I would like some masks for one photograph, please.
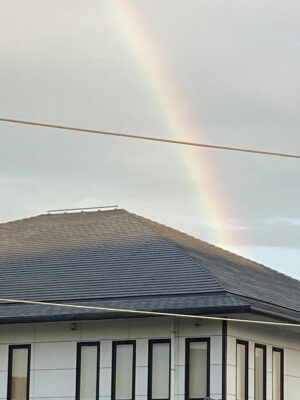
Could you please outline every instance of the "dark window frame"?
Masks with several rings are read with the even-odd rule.
[[[133,347],[132,358],[132,395],[131,399],[125,399],[128,400],[134,400],[135,398],[135,393],[136,371],[136,340],[125,340],[123,341],[113,341],[112,344],[112,369],[111,390],[111,400],[115,400],[116,390],[116,364],[117,346],[124,345],[132,345]]]
[[[8,366],[7,395],[7,399],[9,400],[11,399],[12,381],[12,377],[13,357],[13,351],[19,349],[27,349],[28,351],[27,368],[27,376],[26,399],[29,400],[30,396],[30,377],[31,355],[31,345],[29,344],[21,344],[19,345],[9,345],[9,350],[8,348],[9,353],[8,356]]]
[[[96,387],[96,396],[95,400],[99,399],[99,387],[100,365],[100,342],[78,342],[77,344],[77,348],[76,369],[76,391],[75,398],[76,400],[80,400],[80,391],[81,369],[81,351],[82,347],[96,347],[97,349],[97,366]]]
[[[267,396],[267,346],[262,344],[255,343],[254,350],[254,400],[256,400],[255,397],[255,388],[256,382],[255,377],[256,373],[255,368],[255,364],[256,348],[262,349],[263,351],[263,400],[266,400]]]
[[[169,400],[170,398],[171,373],[171,340],[169,339],[150,339],[148,345],[148,400]],[[153,398],[152,395],[152,375],[153,355],[153,345],[156,344],[160,344],[162,343],[168,343],[169,345],[169,390],[168,397],[167,399],[163,399]]]
[[[280,362],[281,369],[280,382],[281,388],[280,399],[283,400],[284,400],[284,350],[283,348],[273,347],[272,350],[272,386],[273,384],[273,365],[274,367],[273,360],[273,353],[276,352],[280,353],[281,357]],[[273,395],[272,396],[273,398]]]
[[[249,398],[249,342],[244,340],[237,339],[236,342],[236,378],[237,376],[237,349],[238,345],[241,345],[245,347],[245,366],[244,364],[245,372],[245,400],[248,400]],[[237,387],[237,379],[236,381],[236,389]]]
[[[210,397],[210,364],[211,366],[210,357],[210,353],[211,341],[209,337],[205,337],[207,338],[186,338],[185,345],[185,400],[203,400],[206,398],[191,398],[189,397],[189,393],[190,363],[190,343],[197,342],[205,342],[207,345],[207,367],[206,388],[206,397]]]

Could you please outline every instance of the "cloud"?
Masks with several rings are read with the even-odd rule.
[[[294,219],[276,217],[271,219],[254,219],[248,220],[246,224],[242,226],[234,225],[229,226],[227,230],[239,232],[242,230],[243,234],[239,236],[239,246],[258,246],[274,248],[288,248],[300,250],[300,220]],[[233,245],[236,243],[228,243],[228,245]]]
[[[242,245],[267,246],[274,250],[280,247],[299,250],[300,188],[300,166],[298,161],[199,149],[199,159],[205,154],[209,161],[206,174],[210,174],[209,168],[215,171],[215,182],[208,182],[220,192],[218,200],[226,210],[217,222],[213,218],[215,211],[209,188],[198,185],[198,192],[190,182],[183,155],[171,146],[51,131],[39,128],[19,127],[0,123],[0,221],[13,219],[55,208],[93,205],[97,203],[115,203],[207,240],[222,226],[224,239],[234,236]],[[173,101],[176,105],[184,104],[190,112],[189,122],[194,123],[198,130],[195,140],[285,152],[300,153],[299,123],[300,83],[300,36],[298,4],[295,0],[251,1],[230,0],[224,1],[172,0],[130,0],[155,46],[160,46],[163,56],[159,60],[174,78],[174,87],[179,95]],[[107,1],[35,0],[3,0],[0,18],[0,101],[1,115],[27,119],[157,136],[170,136],[150,77],[137,61],[127,37],[121,30]],[[210,206],[212,215],[200,206],[204,198]]]

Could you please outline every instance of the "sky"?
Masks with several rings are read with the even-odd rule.
[[[231,146],[240,146],[279,152],[300,153],[300,74],[300,6],[297,0],[56,0],[0,0],[0,117],[32,120],[50,123]],[[180,146],[17,125],[0,122],[0,223],[41,214],[53,209],[114,205],[173,227],[276,269],[300,280],[300,160],[203,149],[193,149]]]

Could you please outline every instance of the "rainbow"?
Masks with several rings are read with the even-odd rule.
[[[199,136],[199,129],[193,122],[189,111],[185,106],[176,90],[176,80],[170,76],[171,71],[165,67],[163,51],[157,43],[153,44],[153,39],[147,31],[145,22],[134,6],[133,2],[129,0],[106,0],[116,21],[116,25],[130,48],[144,80],[147,84],[157,108],[160,110],[161,118],[166,128],[166,133],[173,138],[180,140],[203,141],[203,135]],[[233,237],[228,237],[228,231],[226,228],[226,238],[224,223],[230,219],[228,209],[225,205],[224,194],[222,195],[218,182],[218,175],[214,169],[213,163],[209,161],[207,152],[183,146],[176,146],[178,154],[192,188],[193,196],[203,221],[209,221],[206,232],[209,241],[219,246],[226,247],[226,243],[237,244]]]

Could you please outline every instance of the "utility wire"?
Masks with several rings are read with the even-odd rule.
[[[158,137],[144,136],[118,132],[114,132],[92,129],[75,127],[60,125],[38,122],[34,121],[20,120],[13,119],[0,117],[0,121],[4,122],[43,127],[66,130],[79,132],[83,132],[103,135],[143,140],[182,145],[206,148],[240,152],[271,156],[290,158],[300,159],[300,155],[296,154],[274,152],[245,148],[233,147],[194,142],[185,141],[168,139]]]
[[[295,327],[300,328],[300,324],[298,323],[270,322],[270,321],[255,320],[232,318],[222,317],[218,317],[203,315],[195,315],[175,313],[148,311],[130,309],[96,306],[77,305],[71,304],[39,301],[5,298],[0,298],[0,302],[13,303],[18,303],[35,305],[48,306],[71,308],[94,310],[104,311],[119,312],[134,314],[153,316],[160,316],[171,317],[186,318],[206,320],[228,321],[232,322],[243,323],[247,323],[261,325],[277,326],[288,327]]]

